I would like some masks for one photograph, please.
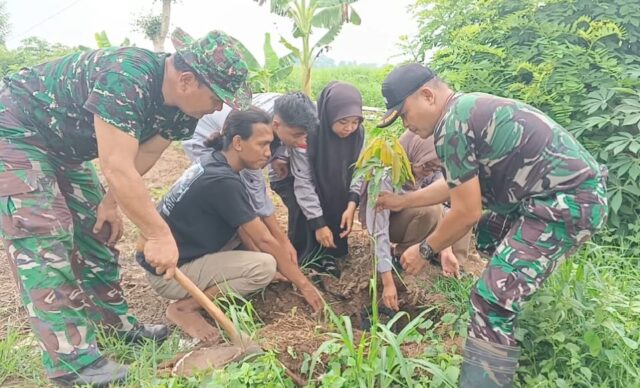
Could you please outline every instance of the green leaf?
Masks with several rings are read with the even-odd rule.
[[[262,67],[257,60],[253,55],[246,47],[244,44],[238,41],[238,46],[247,65],[250,71],[259,71]]]
[[[624,144],[618,144],[614,147],[612,151],[614,155],[617,155],[623,151],[627,146],[628,145],[627,142],[622,143]]]
[[[337,25],[326,32],[314,46],[314,48],[320,48],[327,45],[332,42],[337,36],[340,32],[342,28],[342,25]]]
[[[639,112],[640,110],[640,108],[632,106],[626,105],[621,105],[617,107],[616,107],[615,111],[619,113],[630,114],[635,114]]]
[[[296,60],[296,56],[292,53],[290,53],[284,56],[279,59],[280,66],[284,67],[294,65],[294,64]]]
[[[622,338],[626,345],[633,350],[637,350],[638,348],[638,342],[625,336]]]
[[[330,29],[341,24],[342,24],[342,6],[337,6],[335,7],[329,7],[321,10],[314,15],[311,21],[312,25],[319,28]]]
[[[585,332],[583,336],[585,342],[589,348],[590,352],[592,356],[597,357],[602,349],[602,343],[599,337],[595,331],[591,330]]]
[[[624,99],[623,98],[622,103],[628,105],[635,107],[639,110],[640,110],[640,100],[636,99]]]
[[[270,12],[280,16],[286,16],[288,13],[291,1],[292,0],[271,0],[270,3]],[[263,2],[264,4],[264,0],[253,0],[257,2],[259,2],[261,6]]]
[[[621,206],[622,202],[622,194],[620,190],[617,190],[612,197],[611,202],[611,209],[616,213],[618,212]]]
[[[263,47],[265,59],[265,68],[272,72],[277,70],[279,66],[279,59],[276,53],[271,44],[271,37],[270,33],[265,33],[265,35]]]
[[[640,113],[635,113],[637,114],[634,114],[626,116],[622,124],[623,126],[635,124],[639,122],[640,120]]]
[[[102,32],[96,32],[94,35],[95,40],[98,48],[102,49],[112,47],[112,45],[105,31],[100,31]]]
[[[630,169],[629,171],[629,175],[631,179],[636,180],[640,174],[640,167],[638,164],[634,164]]]
[[[566,337],[565,336],[563,332],[556,332],[551,338],[559,342],[564,342]]]
[[[592,373],[590,369],[585,367],[581,367],[580,370],[587,380],[590,381],[592,377]]]
[[[289,65],[289,66],[282,67],[275,72],[272,76],[272,80],[276,82],[286,79],[291,73],[293,69],[293,66]]]
[[[580,351],[580,347],[573,343],[566,343],[564,346],[565,348],[575,355],[579,353]]]
[[[617,92],[628,94],[634,94],[637,92],[633,89],[624,87],[615,87],[611,89]]]
[[[356,25],[360,25],[362,20],[361,19],[360,15],[354,10],[356,9],[351,8],[350,15],[350,20],[351,24]]]
[[[442,323],[446,324],[447,325],[451,325],[455,323],[458,317],[459,316],[453,313],[446,313],[441,319]]]
[[[628,185],[624,187],[624,190],[628,192],[637,196],[640,196],[640,187],[639,187],[636,185]]]
[[[283,37],[281,37],[279,41],[282,44],[288,49],[290,50],[292,55],[298,60],[302,60],[302,58],[300,50],[294,45],[288,41]]]

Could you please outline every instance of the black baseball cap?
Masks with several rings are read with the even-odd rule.
[[[379,128],[383,128],[392,124],[397,118],[406,98],[418,90],[424,84],[435,77],[435,73],[430,69],[418,63],[411,63],[404,65],[398,66],[387,75],[382,84],[382,94],[386,105],[387,111],[378,125]]]

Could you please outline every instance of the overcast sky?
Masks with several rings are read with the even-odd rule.
[[[52,43],[57,42],[72,46],[81,44],[95,48],[94,32],[105,30],[111,41],[118,44],[127,36],[138,46],[152,48],[151,42],[146,40],[141,34],[132,31],[132,21],[136,15],[150,11],[153,7],[159,13],[160,3],[153,4],[152,0],[6,0],[12,30],[7,40],[7,46],[14,49],[25,37],[38,36]],[[262,58],[262,45],[265,32],[272,32],[272,39],[281,34],[290,37],[291,24],[287,19],[270,14],[267,6],[260,7],[252,0],[180,0],[172,9],[171,27],[179,26],[194,36],[200,36],[212,29],[219,29],[228,32],[243,42],[258,58]],[[399,58],[390,58],[398,53],[397,44],[399,36],[405,34],[414,35],[418,28],[406,8],[413,0],[359,0],[354,6],[362,18],[362,24],[358,26],[347,25],[332,45],[328,55],[336,61],[356,61],[360,63],[397,63]],[[287,51],[277,43],[275,50],[283,54]],[[168,40],[165,44],[165,51],[174,51]]]

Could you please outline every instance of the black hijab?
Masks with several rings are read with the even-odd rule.
[[[336,121],[348,117],[363,117],[361,95],[355,87],[347,83],[332,81],[322,91],[317,99],[318,113],[320,124],[318,130],[310,134],[308,153],[317,193],[318,193],[326,220],[330,224],[334,223],[329,219],[338,216],[338,225],[342,213],[346,208],[354,166],[363,145],[364,137],[364,129],[361,123],[356,131],[345,138],[341,138],[334,133],[331,127]]]

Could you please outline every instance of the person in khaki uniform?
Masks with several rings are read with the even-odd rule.
[[[354,195],[362,192],[365,199],[360,207],[360,218],[362,223],[375,240],[375,256],[378,261],[377,270],[381,277],[383,285],[383,305],[394,310],[399,310],[397,291],[393,277],[393,261],[401,256],[406,249],[422,241],[434,231],[446,212],[446,208],[441,204],[402,209],[398,211],[392,211],[367,205],[366,196],[367,189],[360,179],[352,185],[351,191]],[[439,160],[436,155],[433,137],[423,139],[407,130],[400,138],[400,142],[405,150],[409,159],[415,179],[415,184],[409,183],[402,189],[406,192],[414,191],[429,185],[442,177]],[[459,277],[459,263],[463,263],[468,256],[471,232],[468,232],[465,236],[443,251],[443,274],[448,277]],[[393,191],[389,176],[381,182],[381,190]]]
[[[270,147],[274,139],[270,115],[260,109],[253,107],[246,111],[233,111],[228,115],[221,133],[208,142],[213,148],[209,153],[202,156],[184,173],[158,205],[158,211],[170,227],[179,249],[178,268],[212,299],[220,294],[233,292],[246,295],[264,287],[270,283],[277,271],[296,286],[315,313],[322,309],[323,303],[319,293],[298,268],[296,258],[291,255],[286,243],[276,238],[254,209],[248,192],[239,173],[243,169],[256,170],[265,166],[271,155]],[[145,243],[144,238],[138,245],[137,261],[147,272],[147,280],[159,295],[176,301],[167,308],[167,318],[193,337],[206,342],[216,342],[219,338],[219,332],[199,314],[200,306],[174,279],[167,280],[157,274],[147,261],[143,252]],[[243,241],[244,248],[229,244],[237,233]]]

